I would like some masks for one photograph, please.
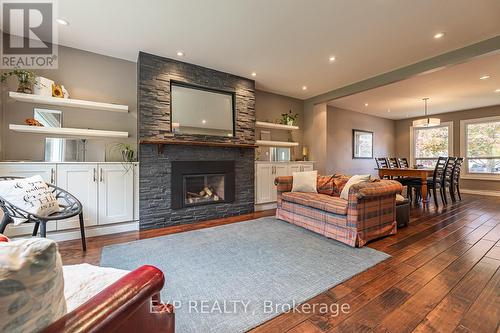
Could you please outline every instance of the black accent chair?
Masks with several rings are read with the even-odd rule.
[[[58,187],[48,183],[47,185],[58,201],[60,207],[59,211],[48,216],[41,216],[30,213],[12,204],[1,197],[0,198],[0,207],[3,211],[4,215],[0,224],[0,233],[4,232],[8,224],[12,223],[14,218],[21,218],[34,223],[34,227],[32,236],[36,236],[40,227],[40,237],[46,237],[46,223],[50,221],[67,219],[78,215],[80,228],[82,245],[83,251],[86,251],[86,244],[82,205],[78,199],[68,192]],[[21,179],[24,177],[0,177],[0,181]]]
[[[446,204],[448,204],[446,189],[450,189],[450,198],[451,196],[451,186],[453,169],[457,158],[455,157],[448,157],[447,162],[446,160],[445,171],[443,177],[441,186],[442,188],[443,196],[445,205]]]
[[[460,201],[463,199],[461,199],[460,188],[460,179],[461,169],[464,161],[464,157],[458,157],[455,161],[451,177],[450,186],[450,195],[452,199],[453,203],[454,202],[456,201],[455,192],[457,193]]]

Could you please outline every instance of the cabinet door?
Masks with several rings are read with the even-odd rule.
[[[313,165],[311,164],[301,164],[301,170],[304,171],[313,171]]]
[[[274,172],[272,172],[271,179],[270,187],[271,189],[271,201],[275,202],[276,200],[277,202],[277,189],[275,184],[274,183],[276,177],[286,176],[289,175],[288,165],[284,164],[274,164]]]
[[[0,176],[8,176],[29,177],[37,175],[41,176],[46,183],[56,184],[56,164],[34,163],[13,163],[11,164],[0,164]]]
[[[273,169],[271,164],[262,164],[260,163],[256,165],[256,177],[255,175],[256,183],[256,204],[266,203],[272,201],[271,186],[272,171]]]
[[[55,184],[56,170],[56,164],[36,163],[2,163],[0,166],[0,176],[6,176],[29,177],[36,175],[40,175],[44,180],[45,182]],[[9,237],[24,235],[28,235],[32,233],[34,225],[33,223],[22,223],[16,226],[9,224],[5,230],[5,235]],[[47,225],[47,232],[56,230],[56,222],[49,222]],[[3,218],[3,211],[0,210],[0,219]]]
[[[98,225],[113,223],[133,221],[134,187],[134,172],[133,165],[127,166],[120,164],[98,164],[99,174],[99,182],[98,191],[99,195],[98,216]]]
[[[288,171],[289,175],[292,175],[293,172],[301,172],[302,170],[301,171],[301,166],[298,164],[290,164],[288,167]]]
[[[58,186],[72,194],[81,202],[83,209],[84,223],[86,226],[97,225],[97,191],[98,187],[97,178],[97,164],[59,164],[57,167],[57,182]],[[77,215],[76,217],[69,219],[57,221],[57,230],[62,230],[75,228],[79,228],[79,220]]]

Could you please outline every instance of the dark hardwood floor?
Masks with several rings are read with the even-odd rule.
[[[410,226],[400,229],[396,235],[371,242],[367,246],[391,254],[391,258],[309,300],[306,304],[349,304],[349,311],[324,313],[320,311],[297,311],[283,314],[253,329],[252,333],[269,332],[310,333],[329,332],[495,332],[499,331],[500,310],[500,197],[464,195],[463,201],[435,209],[432,205],[424,211],[420,206],[412,208]],[[243,221],[264,216],[274,215],[272,210],[243,216],[168,228],[95,237],[88,240],[88,251],[83,255],[79,240],[59,243],[64,265],[86,262],[98,265],[102,246],[174,233]]]

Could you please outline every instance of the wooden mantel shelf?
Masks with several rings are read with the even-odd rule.
[[[227,142],[214,142],[198,141],[176,140],[140,140],[139,143],[142,144],[151,144],[158,145],[159,152],[163,152],[163,145],[183,145],[196,146],[215,147],[238,148],[242,149],[257,148],[258,146],[254,144],[237,143]]]

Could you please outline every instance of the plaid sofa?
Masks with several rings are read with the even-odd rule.
[[[361,247],[369,241],[384,236],[396,234],[396,221],[395,194],[401,193],[403,187],[399,182],[391,180],[373,180],[353,185],[349,191],[348,200],[338,197],[349,176],[337,174],[331,176],[318,176],[317,185],[318,193],[291,192],[293,176],[278,177],[274,180],[277,187],[277,209],[276,214],[278,218],[316,232],[325,236],[342,242],[354,247]]]

